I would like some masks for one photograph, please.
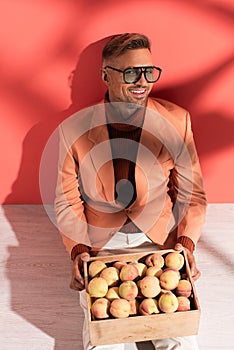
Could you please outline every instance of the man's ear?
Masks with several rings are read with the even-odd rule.
[[[107,73],[105,69],[102,69],[101,71],[102,79],[104,83],[104,84],[108,86],[108,78]]]

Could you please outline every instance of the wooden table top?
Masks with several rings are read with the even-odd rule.
[[[71,263],[56,228],[49,219],[42,205],[1,205],[0,210],[0,350],[16,350],[82,350],[81,336],[82,332],[83,315],[79,305],[78,293],[69,289]],[[233,350],[234,302],[234,204],[209,204],[208,207],[206,220],[201,238],[196,249],[197,264],[202,273],[201,278],[195,283],[202,312],[198,340],[200,350]],[[147,348],[139,344],[139,349]]]

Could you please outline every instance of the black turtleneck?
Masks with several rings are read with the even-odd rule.
[[[117,103],[112,106],[109,102],[106,111],[106,115],[108,126],[108,130],[111,144],[115,181],[115,200],[119,202],[124,208],[128,208],[136,200],[137,192],[136,194],[135,173],[135,166],[137,155],[138,147],[140,140],[145,110],[144,108],[138,108],[132,115],[125,119],[121,115],[123,111],[119,112]],[[140,232],[140,229],[128,218],[120,231],[130,233]],[[129,182],[131,183],[131,190],[129,187]]]

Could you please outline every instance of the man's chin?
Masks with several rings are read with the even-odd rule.
[[[148,96],[140,98],[138,98],[136,97],[135,99],[134,97],[130,98],[128,102],[133,104],[141,106],[145,106],[147,102]]]

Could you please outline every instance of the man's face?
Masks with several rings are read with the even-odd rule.
[[[130,84],[125,84],[122,73],[110,69],[106,69],[106,74],[107,74],[105,82],[108,88],[109,94],[109,98],[111,102],[125,102],[137,104],[143,106],[146,104],[148,96],[153,86],[153,83],[148,83],[145,78],[143,73],[140,79],[136,83]],[[129,67],[136,67],[153,66],[152,55],[148,49],[136,49],[134,50],[129,50],[124,53],[121,56],[109,59],[105,64],[118,69],[123,70]]]

